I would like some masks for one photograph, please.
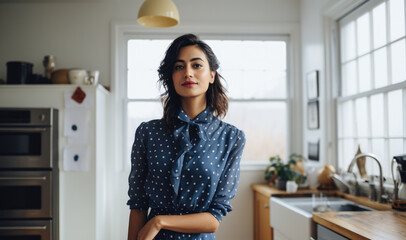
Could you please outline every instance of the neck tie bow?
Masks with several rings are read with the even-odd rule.
[[[178,116],[180,126],[178,125],[173,134],[181,149],[180,154],[178,158],[174,160],[171,170],[170,180],[174,191],[174,195],[172,201],[176,205],[177,197],[178,197],[181,173],[184,161],[185,155],[193,146],[191,142],[190,135],[190,131],[191,127],[195,127],[199,141],[206,141],[209,139],[207,135],[205,125],[211,121],[212,121],[212,117],[208,107],[202,112],[192,121],[182,109]]]

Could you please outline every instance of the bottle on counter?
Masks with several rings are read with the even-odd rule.
[[[54,70],[56,65],[55,62],[55,57],[51,55],[48,55],[44,57],[43,61],[43,65],[45,68],[45,77],[49,79],[51,79],[51,75]]]

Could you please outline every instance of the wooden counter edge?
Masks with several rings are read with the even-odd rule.
[[[285,191],[277,189],[266,184],[255,183],[251,185],[251,189],[260,193],[265,196],[270,197],[275,194],[288,195],[292,196],[297,194],[318,193],[323,192],[329,194],[333,194],[343,198],[357,203],[377,210],[384,211],[393,211],[391,204],[385,204],[372,201],[367,198],[369,197],[356,196],[338,191],[339,190],[318,190],[304,189],[300,189],[295,193],[288,193]]]
[[[313,221],[323,226],[340,234],[346,237],[351,239],[364,240],[369,240],[369,238],[367,238],[352,231],[346,228],[336,224],[323,218],[323,217],[318,216],[317,213],[313,213],[312,216]]]
[[[264,195],[268,197],[270,197],[274,194],[282,194],[287,192],[285,191],[279,190],[275,188],[273,188],[265,184],[261,184],[255,183],[257,184],[251,184],[251,189]]]

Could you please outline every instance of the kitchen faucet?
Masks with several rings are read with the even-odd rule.
[[[362,157],[369,157],[373,159],[377,162],[379,169],[379,177],[380,191],[377,197],[377,201],[381,203],[385,203],[387,199],[385,194],[384,196],[383,176],[382,171],[382,167],[376,155],[371,153],[360,153],[353,158],[348,168],[347,172],[349,173],[353,173],[352,170],[353,167],[358,159]]]

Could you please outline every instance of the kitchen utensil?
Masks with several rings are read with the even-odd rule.
[[[406,172],[404,168],[403,167],[406,163],[406,155],[401,155],[403,156],[394,156],[391,163],[391,171],[394,184],[394,189],[395,199],[398,200],[406,200],[406,185],[405,187],[406,179]],[[395,163],[397,164],[396,169],[396,177],[393,168],[393,167]]]
[[[334,167],[330,164],[326,164],[319,170],[318,175],[319,189],[332,189],[334,188],[334,184],[333,180],[330,176],[330,175],[335,173],[336,171]]]
[[[59,69],[54,71],[53,71],[51,75],[52,83],[57,84],[69,84],[68,75],[69,70],[67,69]]]
[[[24,84],[29,82],[31,77],[32,73],[33,64],[32,63],[16,61],[10,61],[12,62],[7,62],[7,84]]]
[[[85,84],[88,78],[87,71],[83,69],[73,69],[68,72],[69,80],[71,84]]]
[[[348,192],[350,187],[344,180],[340,175],[334,173],[329,176],[333,179],[334,183],[338,189],[340,191],[346,193]]]
[[[359,158],[358,158],[356,163],[361,177],[361,179],[366,180],[368,179],[368,177],[365,166],[366,158],[367,157],[361,157]],[[356,154],[354,155],[357,155],[361,153],[360,145],[358,145],[358,149]]]

